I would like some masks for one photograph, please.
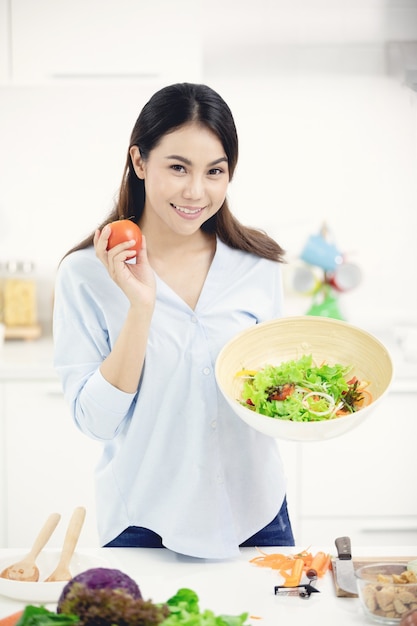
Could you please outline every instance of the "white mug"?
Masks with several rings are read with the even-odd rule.
[[[350,263],[342,263],[337,266],[333,274],[330,278],[329,283],[336,289],[341,292],[350,290],[358,286],[362,278],[362,273],[359,267],[356,264]]]
[[[314,271],[310,266],[306,265],[296,266],[292,278],[292,286],[295,292],[307,295],[313,294],[317,289],[320,283],[320,282]]]

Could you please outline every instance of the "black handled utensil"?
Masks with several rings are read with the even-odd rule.
[[[338,586],[345,592],[356,596],[358,592],[357,589],[357,585],[351,551],[351,542],[349,537],[345,536],[336,538],[335,543],[339,557],[334,562],[336,567],[335,576]]]

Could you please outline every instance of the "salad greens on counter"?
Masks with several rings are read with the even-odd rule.
[[[328,420],[357,411],[371,400],[370,393],[363,388],[369,383],[359,381],[354,375],[350,380],[346,380],[353,366],[337,364],[331,365],[324,363],[318,366],[314,364],[312,355],[303,355],[300,359],[287,361],[277,366],[268,365],[258,370],[241,370],[237,375],[245,378],[242,391],[241,404],[254,411],[269,417],[300,422]]]
[[[22,615],[17,622],[15,626],[51,626],[55,625],[62,626],[71,626],[79,623],[78,617],[74,616],[54,613],[41,606],[35,606],[29,605],[25,607]]]
[[[201,612],[199,608],[199,600],[197,594],[192,590],[186,588],[182,588],[170,599],[166,602],[171,613],[162,623],[163,626],[244,626],[248,617],[248,613],[244,613],[235,616],[227,615],[220,615],[216,616],[215,613],[207,609]]]
[[[150,626],[158,624],[160,626],[244,626],[248,617],[247,612],[237,616],[217,615],[211,610],[200,611],[198,596],[192,589],[182,588],[164,604],[154,604],[149,600],[135,599],[123,592],[118,593],[113,590],[108,591],[112,594],[113,602],[108,602],[110,594],[104,604],[104,611],[100,601],[89,605],[89,610],[82,615],[74,615],[52,612],[43,607],[27,605],[16,626]],[[129,600],[121,611],[121,606],[128,597]]]

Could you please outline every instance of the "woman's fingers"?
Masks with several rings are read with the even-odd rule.
[[[101,230],[103,231],[96,230],[94,237],[94,244],[97,257],[108,267],[114,267],[118,263],[122,263],[136,256],[135,250],[131,250],[132,246],[135,242],[132,240],[121,243],[109,250],[107,249],[109,237],[111,233],[111,228],[107,225]]]
[[[104,262],[105,262],[107,255],[107,245],[111,230],[110,227],[106,226],[101,231],[98,229],[95,231],[93,243],[96,251],[96,255]]]

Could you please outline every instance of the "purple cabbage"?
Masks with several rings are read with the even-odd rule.
[[[128,595],[135,599],[141,599],[142,595],[138,585],[130,576],[117,569],[100,568],[91,568],[76,575],[65,585],[58,601],[57,612],[60,612],[60,607],[72,589],[75,583],[83,584],[88,590],[97,590],[104,589],[119,590],[124,592]]]

